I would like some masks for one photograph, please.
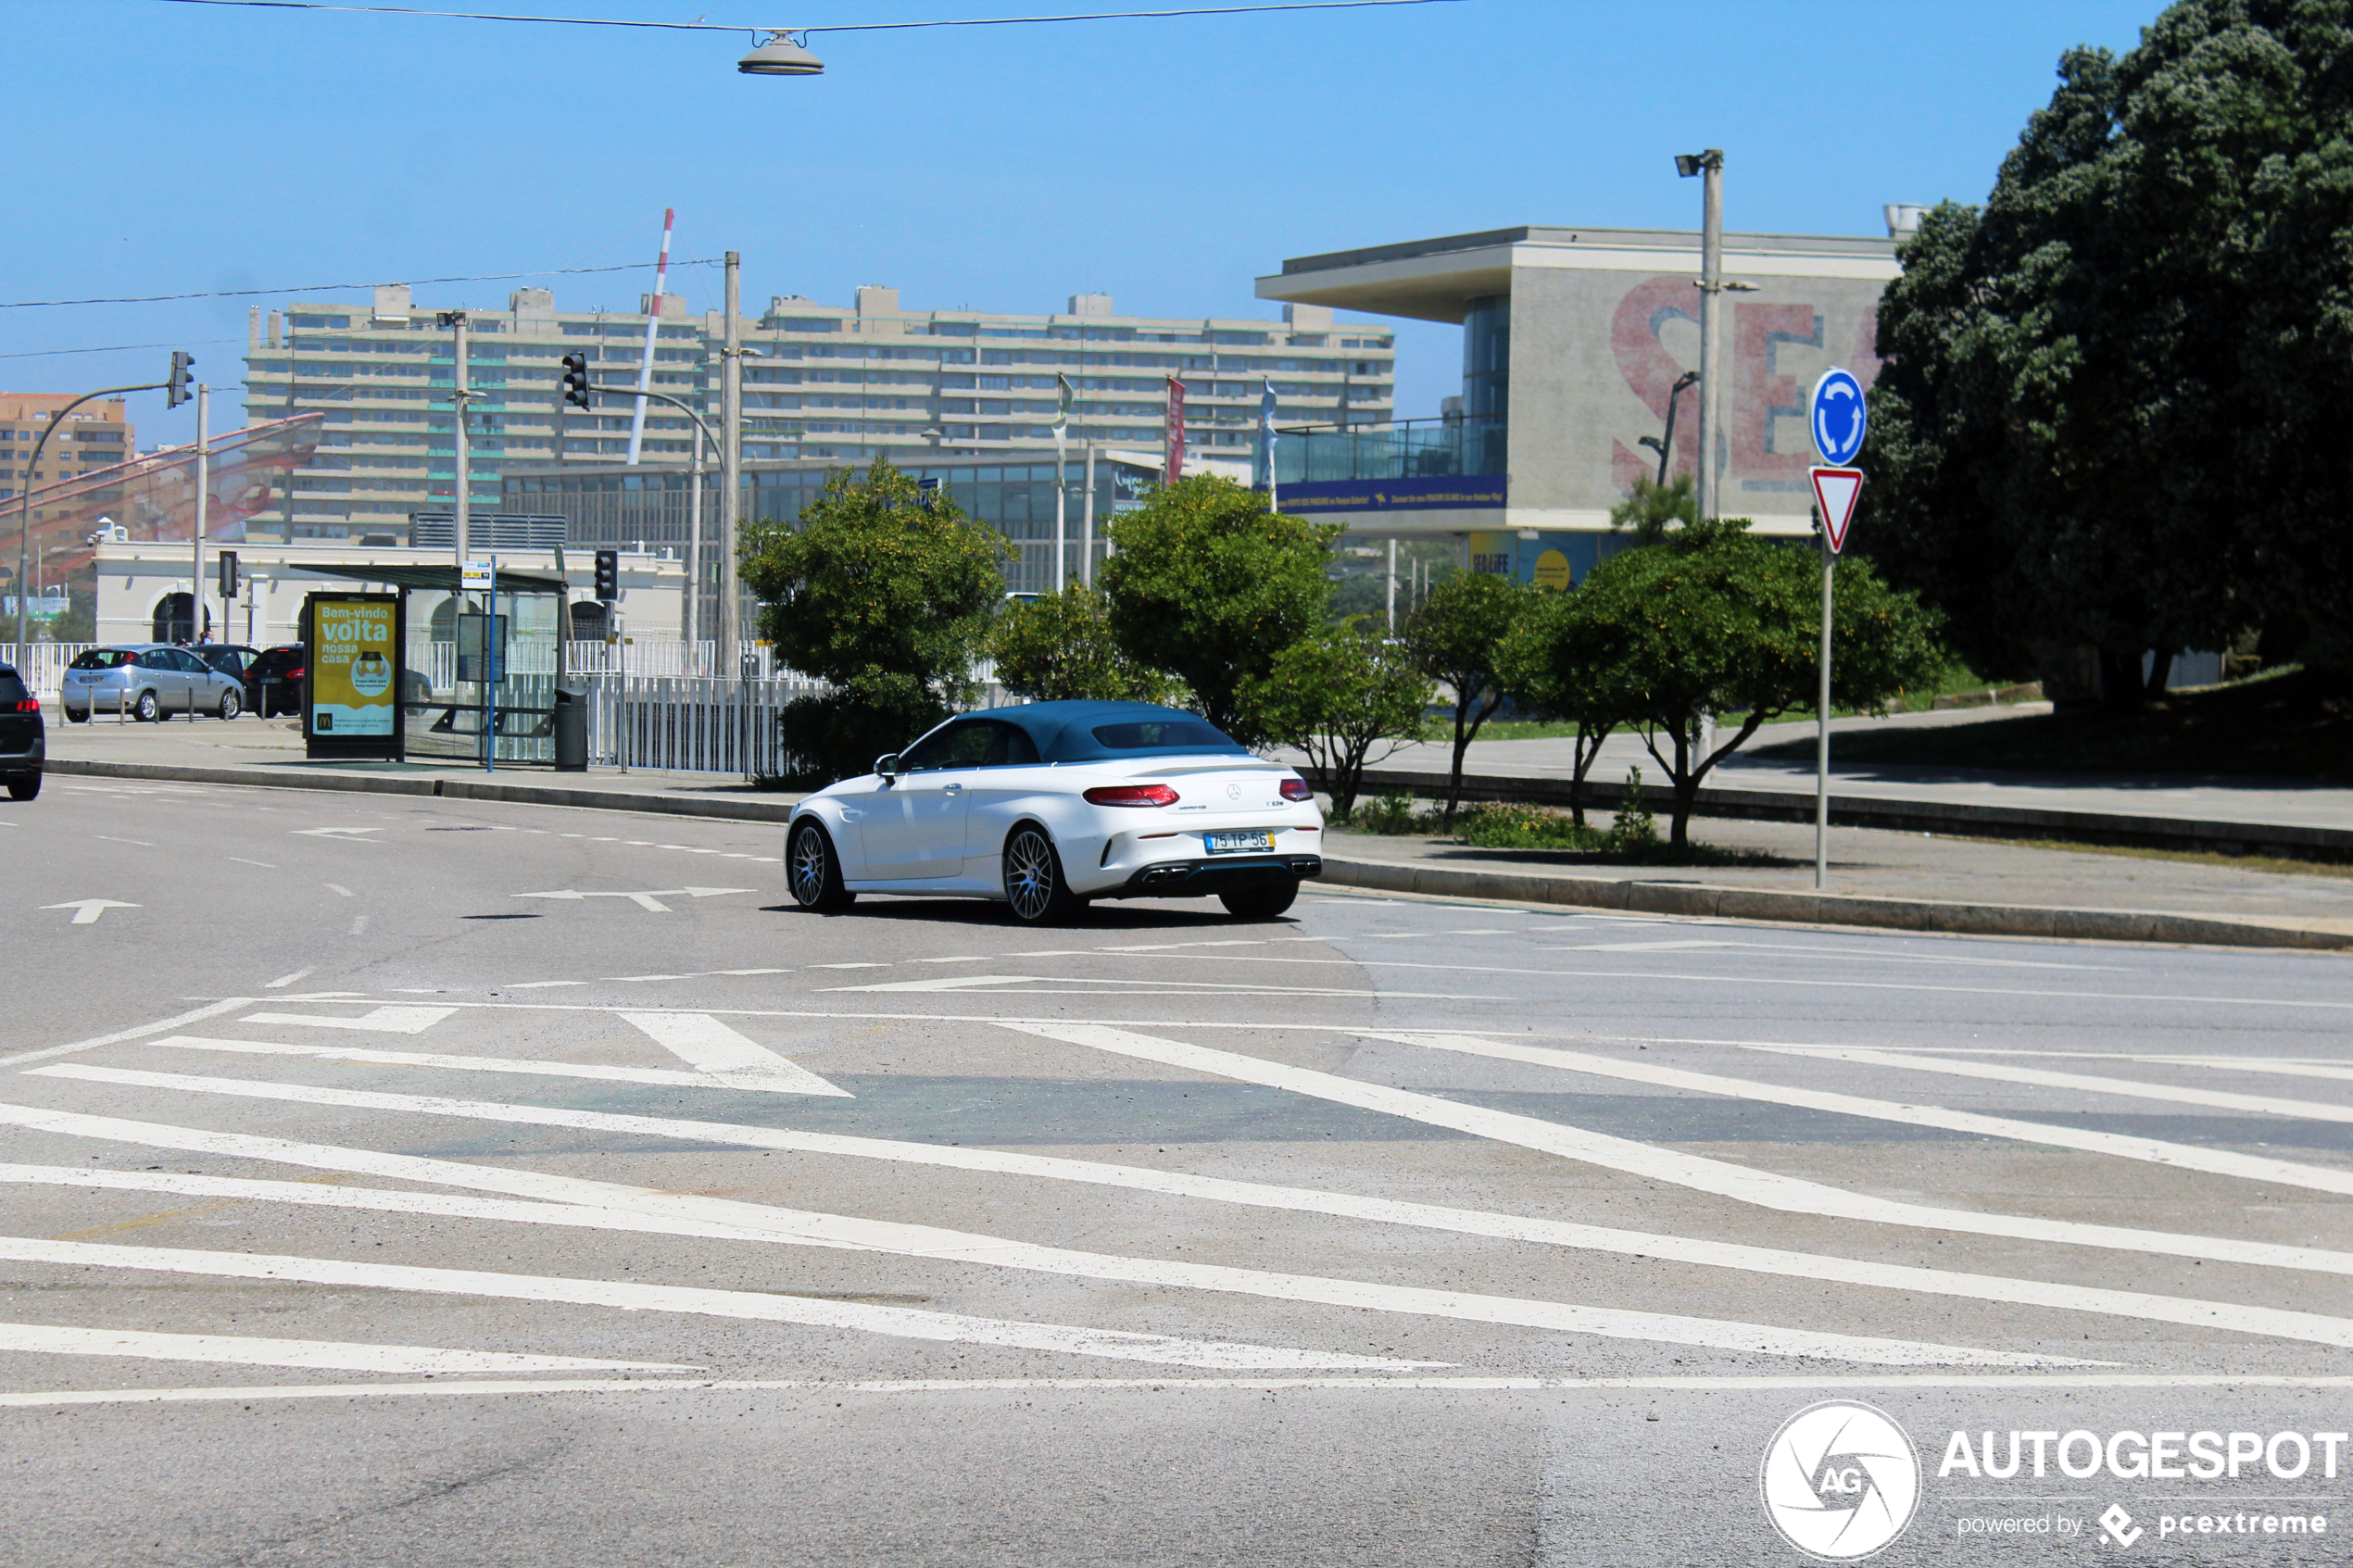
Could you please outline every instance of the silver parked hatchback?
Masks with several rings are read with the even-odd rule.
[[[213,714],[224,720],[234,719],[243,709],[243,684],[238,678],[212,669],[189,649],[164,644],[134,644],[94,647],[74,659],[61,676],[60,705],[68,722],[87,721],[94,710],[128,712],[142,721],[154,721],[178,714]]]

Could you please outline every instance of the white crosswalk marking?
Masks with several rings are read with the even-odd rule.
[[[690,1087],[722,1087],[738,1091],[847,1094],[830,1085],[811,1090],[799,1079],[761,1071],[712,1073],[534,1060],[455,1054],[412,1052],[361,1047],[322,1047],[175,1035],[154,1042],[158,1047],[240,1054],[292,1057],[375,1064]]]
[[[1956,1060],[1910,1053],[1827,1047],[1758,1046],[1750,1049],[2036,1086],[2078,1089],[2099,1094],[2158,1100],[2212,1110],[2244,1110],[2263,1114],[2353,1123],[2353,1107],[2307,1099],[2294,1100],[2073,1073],[2061,1073],[1996,1062]]]
[[[297,1339],[155,1332],[0,1323],[0,1351],[103,1356],[210,1363],[390,1373],[472,1374],[592,1371],[692,1372],[701,1369],[683,1364],[601,1361],[567,1357]]]
[[[1051,1157],[592,1112],[543,1112],[531,1120],[827,1154],[1166,1194],[1205,1200],[1738,1270],[1766,1275],[2186,1324],[2353,1348],[2353,1320],[2259,1307],[1901,1265],[1483,1211]],[[605,1196],[575,1185],[530,1185],[534,1199],[497,1199],[174,1173],[0,1164],[0,1182],[82,1185],[553,1225],[645,1230],[736,1240],[799,1240],[720,1221],[661,1218],[594,1206]],[[0,1122],[75,1136],[291,1163],[313,1168],[447,1185],[484,1185],[480,1169],[439,1160],[0,1105]],[[409,1100],[458,1115],[474,1109],[466,1103]],[[2353,1274],[2353,1257],[2337,1254],[2335,1273]],[[509,1180],[500,1189],[527,1190]]]
[[[700,1072],[743,1087],[852,1098],[846,1091],[753,1041],[722,1021],[703,1012],[624,1012],[619,1016]]]
[[[2309,1251],[2221,1237],[2181,1236],[2113,1225],[1949,1209],[1885,1198],[1533,1118],[1105,1026],[1049,1024],[996,1020],[998,1026],[1123,1055],[1293,1091],[1524,1147],[1782,1212],[2163,1255],[2304,1267]],[[80,1073],[82,1069],[50,1066],[33,1072]],[[2334,1263],[2316,1260],[2311,1266],[2334,1270]]]
[[[1167,1364],[1236,1369],[1331,1368],[1411,1372],[1435,1363],[989,1319],[909,1309],[712,1288],[345,1261],[327,1259],[0,1237],[0,1259],[21,1261],[533,1300],[860,1330],[892,1336],[995,1345]]]
[[[375,1006],[368,1012],[356,1017],[266,1011],[247,1015],[240,1022],[288,1024],[369,1032],[416,1035],[451,1016],[458,1010],[448,1007],[395,1004]]]
[[[2243,1179],[2353,1197],[2353,1173],[2162,1140],[1777,1085],[1470,1035],[1359,1030],[1360,1035],[1429,1048],[1553,1067],[1567,1071],[1756,1101],[2064,1148]]]
[[[1123,1257],[1030,1244],[936,1227],[799,1210],[544,1174],[489,1171],[458,1162],[409,1160],[396,1167],[375,1155],[368,1164],[409,1174],[430,1169],[429,1179],[565,1202],[609,1205],[636,1211],[727,1223],[812,1244],[1073,1276],[1241,1294],[1342,1307],[1787,1356],[1806,1356],[1876,1365],[2081,1365],[2081,1360],[1655,1313],[1153,1259]],[[344,1104],[381,1098],[406,1109],[431,1109],[412,1097],[339,1096]],[[533,1119],[525,1108],[469,1106],[462,1112],[444,1102],[443,1114],[513,1109]],[[758,1129],[739,1130],[749,1142]],[[652,1120],[610,1118],[615,1123]]]

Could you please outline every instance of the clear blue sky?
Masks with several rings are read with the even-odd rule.
[[[1381,10],[817,35],[827,73],[812,80],[738,77],[732,66],[750,37],[216,7],[135,0],[9,0],[1,191],[14,240],[0,259],[0,302],[387,280],[651,261],[663,207],[677,208],[680,257],[743,253],[747,306],[791,292],[844,305],[858,283],[895,284],[910,307],[1057,310],[1071,292],[1109,291],[1124,313],[1271,316],[1251,289],[1288,256],[1520,223],[1696,227],[1698,185],[1674,177],[1673,152],[1725,147],[1728,227],[1788,232],[1881,233],[1883,202],[1981,198],[2068,45],[2132,46],[2158,0],[1689,0],[1666,7],[1579,0],[1487,0]],[[0,355],[118,345],[187,345],[234,406],[249,299],[0,310]],[[1006,0],[519,0],[484,7],[635,19],[814,25],[1075,8]],[[160,376],[167,348],[0,359],[0,390],[66,391]],[[1459,378],[1457,329],[1401,326],[1400,414],[1428,415]],[[564,307],[633,308],[650,273],[547,280]],[[503,307],[510,282],[421,288],[420,303]],[[133,403],[143,445],[194,433],[152,394]],[[672,275],[695,309],[717,305],[716,268]]]

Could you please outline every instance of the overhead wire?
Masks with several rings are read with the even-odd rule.
[[[142,296],[115,296],[49,300],[0,302],[0,309],[89,305],[167,302],[195,299],[238,297],[347,291],[379,286],[373,282],[293,285],[281,287],[200,291]],[[613,272],[654,268],[655,262],[644,261],[595,267],[555,268],[499,274],[435,277],[401,280],[409,286]],[[673,267],[711,267],[723,265],[720,257],[672,261]]]
[[[1268,4],[1040,16],[955,19],[912,21],[780,27],[770,24],[723,24],[436,10],[400,6],[337,4],[325,0],[162,0],[169,3],[461,19],[726,32],[790,32],[802,35],[828,32],[1070,22],[1106,19],[1135,19],[1466,3],[1462,0],[1283,0]]]

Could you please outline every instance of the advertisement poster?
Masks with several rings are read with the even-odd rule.
[[[311,731],[319,736],[388,738],[395,734],[399,715],[394,665],[396,655],[395,602],[384,596],[318,596],[311,600],[312,641],[309,657]]]

